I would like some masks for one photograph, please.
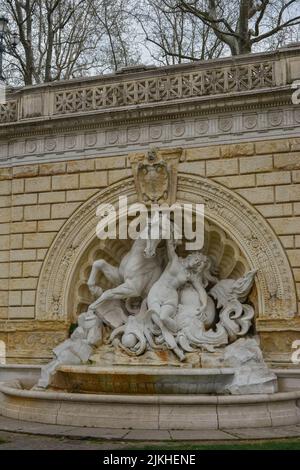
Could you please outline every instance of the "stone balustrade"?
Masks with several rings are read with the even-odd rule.
[[[179,102],[193,100],[197,98],[210,99],[230,94],[234,95],[247,93],[255,91],[290,86],[292,82],[300,77],[300,46],[296,45],[270,53],[225,58],[211,61],[199,61],[192,63],[160,68],[152,67],[134,67],[115,74],[46,84],[22,88],[8,94],[8,101],[0,106],[0,126],[19,121],[63,116],[123,108],[142,107],[165,102]]]

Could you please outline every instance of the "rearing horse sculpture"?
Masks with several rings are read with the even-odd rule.
[[[98,299],[90,305],[89,309],[94,310],[103,302],[108,300],[123,299],[138,297],[145,298],[153,284],[157,281],[162,272],[162,260],[156,256],[156,249],[160,240],[168,237],[170,221],[166,215],[155,212],[154,216],[149,220],[145,229],[141,232],[139,237],[134,241],[130,250],[122,259],[119,267],[115,267],[102,259],[98,260],[93,263],[92,269],[87,283],[91,292],[99,295]],[[102,293],[100,288],[96,286],[96,277],[98,272],[102,272],[104,275],[115,287],[109,289]],[[150,237],[153,231],[159,235],[154,244]],[[159,230],[152,230],[156,228]]]

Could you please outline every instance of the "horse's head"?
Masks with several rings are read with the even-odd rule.
[[[161,240],[166,240],[174,238],[174,224],[169,220],[168,214],[159,212],[155,212],[153,217],[148,219],[148,223],[146,227],[141,235],[143,234],[142,238],[146,239],[146,246],[144,250],[144,256],[147,258],[153,258],[156,254],[156,250]]]

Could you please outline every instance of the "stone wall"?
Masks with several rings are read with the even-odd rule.
[[[65,336],[68,326],[65,322],[53,321],[47,322],[35,321],[36,292],[41,268],[47,252],[57,234],[74,211],[84,202],[103,188],[132,175],[126,156],[118,156],[65,162],[29,165],[1,169],[0,201],[1,205],[1,323],[0,338],[7,342],[9,355],[13,358],[19,359],[19,353],[26,361],[28,357],[47,357],[54,342],[58,342]],[[275,232],[285,249],[292,268],[298,296],[298,314],[300,306],[300,139],[293,138],[240,144],[185,149],[183,156],[184,161],[179,164],[179,174],[184,173],[199,175],[212,179],[238,193],[253,205],[264,216]],[[283,337],[282,341],[290,343],[292,339],[297,339],[300,335],[297,327],[295,332],[282,332],[277,335]],[[266,332],[261,334],[266,340],[266,347],[271,340],[270,335]],[[293,321],[286,320],[285,330]]]
[[[276,56],[267,56],[273,63],[277,74],[257,92],[236,90],[226,107],[222,97],[202,96],[201,103],[195,101],[185,102],[170,113],[171,101],[162,110],[160,101],[151,107],[151,118],[147,107],[144,118],[140,109],[134,114],[133,104],[125,117],[114,110],[90,117],[87,112],[76,109],[78,115],[49,122],[50,116],[43,117],[39,107],[44,100],[36,97],[50,92],[47,88],[35,87],[21,91],[17,97],[23,104],[14,108],[17,114],[3,114],[0,129],[0,146],[2,162],[0,172],[0,339],[6,342],[8,362],[43,362],[50,357],[52,347],[67,336],[73,313],[67,312],[63,318],[49,318],[42,320],[36,310],[38,285],[43,264],[56,236],[63,233],[65,224],[79,207],[103,189],[133,176],[128,155],[131,150],[146,149],[151,145],[166,148],[179,146],[184,149],[178,168],[179,181],[183,174],[200,176],[224,186],[248,201],[265,219],[284,248],[292,273],[291,291],[296,288],[298,305],[295,312],[283,312],[280,318],[261,318],[257,311],[256,327],[267,359],[274,362],[289,362],[292,341],[300,338],[300,155],[299,109],[290,103],[290,82],[300,76],[299,48]],[[126,134],[131,143],[121,142],[117,133],[127,126]],[[246,128],[238,128],[233,122],[238,113]],[[290,77],[282,71],[291,54],[287,68]],[[108,141],[102,143],[98,133],[102,133]],[[233,66],[228,58],[220,64]],[[58,150],[59,142],[64,142],[64,151]],[[259,56],[255,55],[255,62],[259,62]],[[36,98],[30,102],[30,95]],[[141,142],[137,136],[144,136]],[[278,93],[273,92],[278,85]]]

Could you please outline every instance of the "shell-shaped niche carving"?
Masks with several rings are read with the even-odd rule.
[[[129,251],[132,241],[130,240],[111,239],[103,240],[95,238],[88,247],[85,252],[81,257],[74,272],[68,299],[68,311],[70,315],[70,320],[75,323],[79,314],[87,310],[88,305],[94,300],[88,289],[87,282],[93,262],[100,259],[104,259],[114,266],[118,266],[124,255]],[[235,241],[229,238],[225,231],[216,225],[206,220],[205,227],[204,245],[202,251],[214,259],[214,263],[218,271],[218,278],[223,279],[231,278],[237,279],[243,276],[244,273],[250,269],[248,262],[242,254]],[[112,286],[102,273],[98,273],[97,284],[105,290]],[[183,257],[187,255],[184,246],[184,241],[178,248],[178,254]],[[251,296],[252,303],[255,298],[255,291]]]

